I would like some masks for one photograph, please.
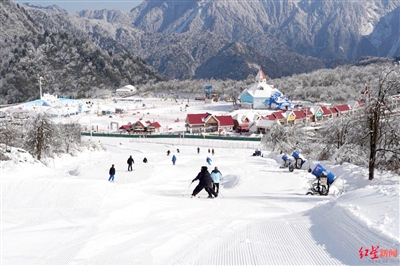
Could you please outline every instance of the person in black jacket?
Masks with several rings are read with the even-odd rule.
[[[144,157],[143,162],[143,163],[147,163],[148,161],[146,157]]]
[[[199,180],[199,184],[197,185],[193,191],[192,196],[193,197],[194,197],[204,188],[207,192],[209,196],[207,197],[209,198],[213,198],[213,194],[215,198],[216,197],[219,195],[213,190],[213,182],[209,172],[208,171],[206,166],[202,166],[200,171],[195,179],[192,180],[192,182]]]
[[[109,168],[109,173],[110,177],[109,177],[108,181],[113,182],[114,182],[114,179],[116,171],[114,167],[114,163],[110,169]]]
[[[134,162],[133,158],[131,157],[133,156],[130,156],[127,161],[128,167],[128,171],[132,171],[132,165]]]

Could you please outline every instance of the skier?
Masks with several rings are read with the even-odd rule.
[[[177,159],[175,155],[174,156],[173,154],[172,159],[173,164],[174,166]]]
[[[113,182],[114,182],[114,179],[116,171],[114,167],[114,164],[112,164],[112,166],[109,170],[109,174],[110,176],[108,180],[108,181]]]
[[[200,152],[200,148],[198,146],[197,151],[199,155]]]
[[[214,197],[218,197],[218,194],[213,190],[212,185],[212,179],[209,172],[208,171],[206,166],[202,166],[200,171],[195,179],[192,180],[192,182],[199,180],[199,184],[194,189],[191,197],[194,197],[204,188],[208,194],[209,195],[208,198],[213,198],[213,196],[214,194]]]
[[[210,153],[210,149],[208,149],[208,153]]]
[[[143,162],[143,163],[147,163],[148,161],[146,157],[144,157]]]
[[[208,164],[209,165],[211,165],[212,160],[210,160],[212,159],[208,157],[207,156],[206,161]]]
[[[128,167],[128,171],[132,171],[132,165],[134,162],[133,158],[131,157],[133,156],[130,156],[127,161]]]
[[[167,156],[171,155],[170,154],[170,150],[167,151]]]
[[[181,150],[177,149],[177,153],[180,153],[180,151]]]
[[[219,171],[217,166],[216,165],[214,169],[211,173],[211,177],[213,181],[213,189],[218,195],[219,191],[219,185],[222,175],[220,171]]]
[[[212,149],[212,155],[214,155],[214,149]]]

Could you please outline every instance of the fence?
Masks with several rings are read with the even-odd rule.
[[[143,135],[112,134],[105,134],[93,133],[91,137],[109,137],[130,138],[130,142],[153,143],[164,144],[168,144],[176,146],[194,146],[208,148],[212,149],[213,148],[247,149],[251,149],[254,150],[261,146],[260,138],[249,138],[243,137],[239,138],[231,137],[205,136],[200,136],[186,135],[184,137],[177,135],[146,135],[144,138]],[[88,133],[82,133],[82,135],[90,136]]]

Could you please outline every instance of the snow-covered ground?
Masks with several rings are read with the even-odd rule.
[[[281,163],[280,155],[263,150],[264,157],[253,157],[254,148],[216,148],[213,156],[207,150],[214,147],[200,146],[201,152],[197,153],[197,146],[148,143],[141,139],[92,138],[91,142],[100,143],[106,150],[90,150],[71,156],[67,155],[55,159],[45,166],[35,161],[27,154],[13,150],[15,160],[1,162],[1,265],[8,265],[192,265],[399,265],[399,176],[377,172],[374,181],[368,181],[367,169],[348,164],[334,165],[328,162],[309,161],[313,166],[319,163],[338,177],[338,181],[345,180],[343,195],[336,194],[343,188],[341,182],[326,196],[305,195],[314,176],[303,170],[296,170],[292,173],[279,167]],[[205,191],[200,192],[200,198],[189,198],[197,182],[190,184],[205,163],[207,155],[214,161],[209,171],[218,166],[223,175],[220,196],[209,200]],[[116,170],[115,183],[108,182],[110,164],[115,164]],[[135,160],[134,171],[128,172],[126,162],[130,154]],[[174,104],[171,119],[181,110]],[[168,115],[167,107],[158,113],[154,110],[149,112]],[[172,153],[177,156],[176,166],[171,163]],[[145,157],[149,160],[147,164],[141,161]],[[88,142],[89,138],[84,136],[83,141]],[[165,153],[171,149],[170,157]]]

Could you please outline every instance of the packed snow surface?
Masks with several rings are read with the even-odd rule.
[[[252,156],[254,148],[238,148],[234,145],[224,148],[207,147],[201,143],[192,145],[151,143],[145,139],[84,137],[83,142],[89,141],[104,146],[104,150],[86,150],[73,156],[66,155],[48,161],[47,167],[21,151],[12,150],[13,160],[1,162],[1,213],[2,265],[220,265],[399,265],[399,177],[390,173],[377,172],[375,180],[369,181],[367,169],[350,164],[334,165],[329,162],[308,161],[312,165],[321,164],[335,175],[338,181],[327,196],[306,195],[312,175],[304,170],[289,171],[281,167],[281,155],[262,149],[263,156]],[[217,165],[222,174],[219,198],[208,199],[204,190],[195,199],[190,196],[198,181],[191,183],[205,163],[208,155],[212,160],[209,172]],[[115,182],[108,182],[110,164],[116,167]],[[134,171],[127,172],[127,160],[130,155],[135,159]],[[170,159],[174,153],[178,159],[175,166]],[[215,155],[208,153],[208,148],[215,148]],[[141,162],[145,156],[148,160],[148,164]]]

